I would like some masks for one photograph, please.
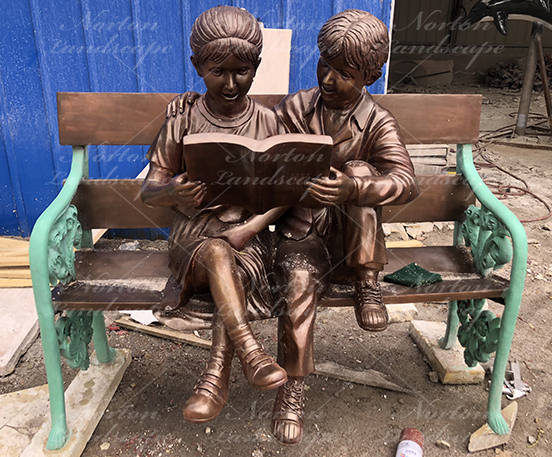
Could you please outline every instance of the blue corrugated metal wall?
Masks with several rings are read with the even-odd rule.
[[[58,144],[56,91],[154,92],[181,92],[192,89],[202,92],[205,88],[189,63],[190,52],[188,39],[193,21],[202,11],[222,3],[245,8],[263,21],[267,28],[288,28],[293,30],[291,64],[290,92],[316,85],[315,71],[317,59],[316,36],[322,24],[335,13],[350,8],[359,8],[375,14],[389,25],[393,0],[335,0],[331,1],[301,0],[260,1],[244,0],[199,0],[187,2],[179,0],[16,0],[0,2],[0,202],[3,208],[0,217],[0,235],[29,236],[32,226],[40,214],[55,197],[69,171],[71,150]],[[94,178],[119,178],[136,176],[145,165],[145,147],[99,147],[91,150],[90,175]],[[371,88],[372,93],[382,93],[386,84],[380,81]]]

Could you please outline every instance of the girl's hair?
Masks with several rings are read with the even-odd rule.
[[[329,59],[341,56],[349,67],[365,73],[368,77],[381,70],[388,58],[389,48],[389,38],[387,28],[383,22],[368,12],[351,9],[337,14],[330,18],[322,27],[318,36],[318,46],[322,56]]]
[[[240,8],[229,6],[217,6],[202,13],[196,20],[193,25],[190,38],[190,44],[193,54],[200,65],[209,59],[220,64],[230,53],[245,62],[258,63],[262,47],[262,33],[259,25],[255,17],[245,10]]]

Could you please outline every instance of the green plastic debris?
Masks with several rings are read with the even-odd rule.
[[[425,285],[443,281],[442,276],[439,274],[431,272],[421,267],[415,263],[410,263],[410,264],[384,277],[384,281],[404,285],[410,287],[418,287]]]

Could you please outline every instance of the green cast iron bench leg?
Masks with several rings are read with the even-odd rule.
[[[495,433],[502,435],[509,432],[509,428],[501,413],[502,388],[515,327],[521,303],[525,280],[528,251],[526,234],[522,224],[492,193],[485,185],[477,172],[473,163],[472,146],[468,144],[458,146],[457,157],[457,166],[468,182],[482,206],[492,213],[507,229],[513,245],[513,252],[512,269],[509,288],[505,298],[505,305],[503,315],[501,319],[488,403],[488,424]],[[453,335],[457,333],[458,327],[458,316],[453,312],[459,308],[457,302],[451,302],[447,327],[447,333],[440,343],[443,348],[450,347],[453,342]],[[458,232],[455,241],[458,242]]]
[[[116,354],[115,349],[109,347],[106,333],[104,315],[102,311],[96,311],[93,315],[93,319],[92,323],[94,343],[95,350],[97,358],[100,363],[107,363],[113,360]]]
[[[458,310],[458,305],[457,301],[449,301],[447,323],[447,325],[444,337],[439,340],[438,344],[443,349],[451,349],[454,345],[457,339],[459,325]],[[463,243],[462,227],[463,223],[456,221],[454,229],[454,240],[453,245],[456,246]]]
[[[72,341],[68,341],[68,335],[78,336],[77,340],[85,342],[86,348],[85,356],[79,361],[69,361],[71,365],[86,369],[89,361],[87,349],[90,338],[81,338],[80,334],[93,334],[98,361],[105,364],[115,357],[115,351],[108,347],[103,312],[93,312],[92,317],[86,316],[87,312],[68,311],[69,316],[55,321],[50,285],[60,281],[66,283],[74,279],[74,257],[73,246],[78,247],[83,236],[76,215],[76,209],[70,205],[79,183],[87,173],[88,166],[87,151],[85,147],[74,147],[71,171],[61,192],[35,223],[31,237],[29,253],[33,290],[39,321],[49,390],[51,421],[51,428],[47,444],[47,450],[59,450],[64,446],[68,438],[64,392],[61,364],[61,354],[67,354]],[[83,323],[84,327],[79,327],[78,323]]]
[[[51,294],[47,276],[43,270],[39,276],[32,274],[33,278],[33,288],[39,321],[43,351],[48,383],[50,405],[51,423],[51,429],[47,444],[47,450],[57,450],[63,447],[68,437],[68,432],[66,422],[66,414],[60,352],[58,339],[54,321],[54,316],[51,299]],[[31,261],[31,270],[33,265]]]
[[[448,312],[447,325],[446,329],[445,336],[439,340],[439,346],[443,349],[451,349],[454,345],[457,339],[457,335],[459,326],[458,309],[458,305],[457,301],[450,301],[448,307]]]

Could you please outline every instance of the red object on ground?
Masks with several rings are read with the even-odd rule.
[[[423,450],[424,438],[422,432],[414,428],[406,428],[401,431],[399,446],[398,444],[397,450],[396,457],[423,457]]]

